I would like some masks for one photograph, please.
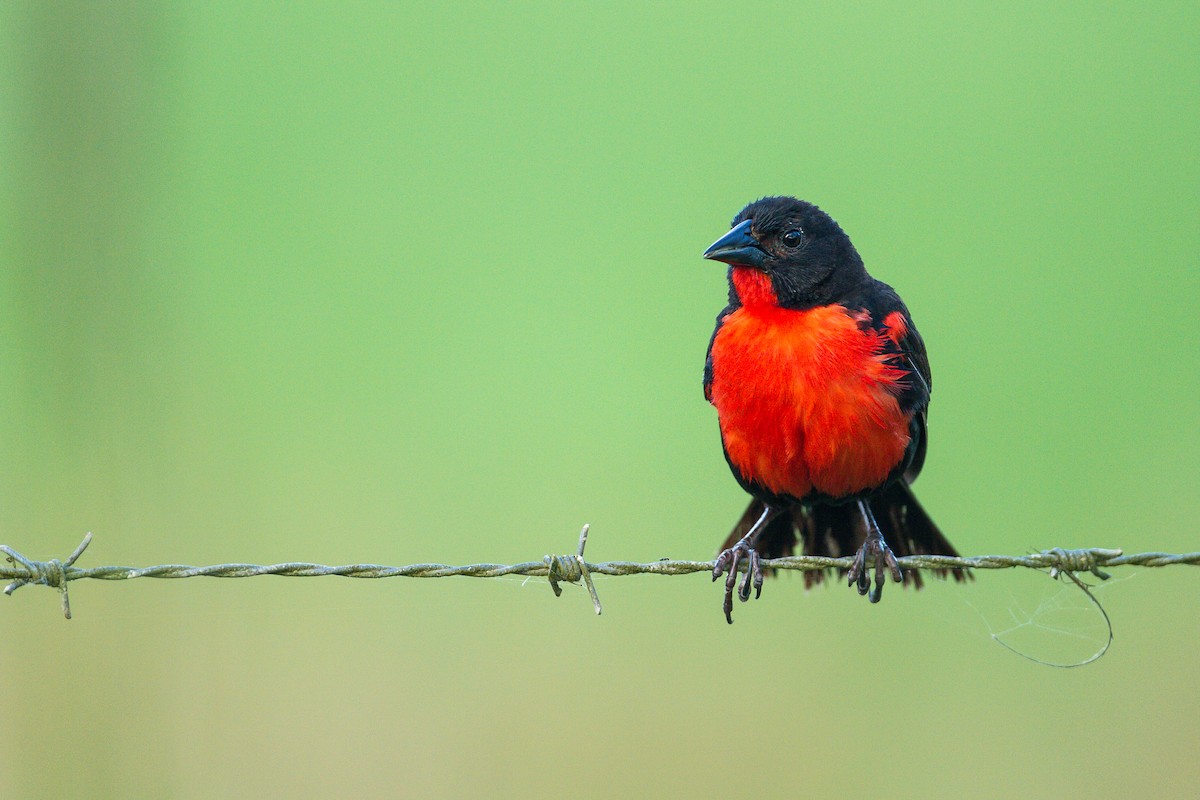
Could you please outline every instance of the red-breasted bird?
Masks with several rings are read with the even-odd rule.
[[[726,572],[724,610],[729,623],[739,564],[746,559],[746,575],[737,591],[742,602],[760,593],[764,574],[759,559],[792,554],[799,537],[806,555],[840,557],[856,553],[847,577],[872,603],[879,600],[888,572],[897,583],[906,579],[893,554],[957,554],[913,496],[910,485],[922,468],[926,451],[926,415],[932,381],[925,346],[904,303],[891,287],[869,276],[853,244],[835,221],[815,205],[790,197],[767,197],[747,205],[733,220],[731,229],[704,252],[704,257],[729,264],[729,303],[717,318],[704,369],[704,395],[716,407],[725,456],[737,481],[754,498],[715,562],[714,581]],[[806,586],[822,579],[822,572],[806,572]],[[911,571],[909,580],[919,589],[920,575]],[[868,574],[873,566],[876,575],[873,589]]]

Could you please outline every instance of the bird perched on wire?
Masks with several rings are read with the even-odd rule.
[[[799,538],[805,555],[854,556],[848,582],[877,603],[889,573],[897,583],[905,579],[894,554],[957,554],[916,500],[910,487],[924,463],[931,376],[925,346],[904,303],[890,286],[871,277],[851,241],[834,220],[815,205],[790,197],[767,197],[747,205],[733,220],[731,229],[703,253],[705,258],[728,263],[729,303],[718,315],[704,367],[704,394],[717,410],[724,453],[736,480],[754,498],[717,556],[713,580],[726,573],[724,611],[729,623],[739,567],[745,560],[746,574],[737,592],[742,601],[761,593],[763,574],[760,559],[792,554]],[[822,572],[807,572],[807,585],[820,580]],[[919,573],[910,572],[910,580],[919,589]]]

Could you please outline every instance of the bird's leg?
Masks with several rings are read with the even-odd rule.
[[[744,602],[749,598],[752,583],[756,598],[760,596],[763,582],[763,574],[759,555],[754,545],[762,530],[783,510],[764,504],[764,510],[758,519],[746,534],[731,547],[724,550],[717,557],[713,571],[714,582],[728,569],[725,584],[725,591],[723,607],[728,624],[732,624],[732,595],[736,584],[739,565],[744,557],[748,560],[746,574],[738,591],[739,599]]]
[[[848,574],[849,584],[856,587],[861,596],[869,593],[869,600],[873,603],[879,602],[886,579],[886,571],[890,571],[894,581],[903,582],[904,576],[893,553],[886,543],[867,502],[860,499],[857,503],[864,520],[866,528],[866,536],[863,544],[856,554]],[[874,588],[870,588],[869,565],[873,559],[875,582]]]

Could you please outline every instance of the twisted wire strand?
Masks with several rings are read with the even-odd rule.
[[[456,566],[432,563],[392,566],[374,564],[324,565],[306,562],[288,562],[266,565],[231,563],[202,566],[171,564],[144,567],[106,566],[83,568],[72,566],[90,542],[90,532],[67,560],[35,561],[8,546],[0,545],[7,558],[0,561],[0,578],[13,581],[4,590],[7,595],[26,584],[42,584],[57,589],[62,595],[64,615],[71,618],[66,584],[80,579],[123,580],[138,578],[176,579],[198,577],[236,578],[275,575],[291,577],[339,576],[353,578],[411,577],[416,578],[467,577],[488,578],[512,575],[549,578],[555,593],[559,595],[558,581],[577,582],[582,578],[587,585],[598,614],[601,608],[590,575],[626,576],[639,574],[678,575],[712,571],[716,562],[666,559],[645,563],[625,561],[590,563],[582,558],[588,530],[585,525],[577,554],[564,556],[546,556],[541,560],[508,565],[483,563]],[[1174,554],[1153,552],[1126,555],[1119,549],[1089,548],[1072,550],[1058,548],[1020,556],[986,555],[969,557],[930,555],[914,555],[897,558],[900,567],[913,570],[963,569],[988,570],[1023,567],[1050,571],[1052,575],[1089,571],[1104,579],[1103,567],[1123,566],[1162,567],[1184,564],[1200,566],[1200,552]],[[762,560],[763,568],[805,571],[850,568],[853,559],[801,555]]]

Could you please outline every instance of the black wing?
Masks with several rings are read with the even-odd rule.
[[[885,352],[895,355],[894,363],[907,371],[909,377],[898,399],[902,410],[912,414],[910,456],[903,478],[910,483],[918,476],[924,462],[927,443],[927,409],[931,394],[932,380],[928,356],[923,340],[902,300],[889,285],[873,279],[859,298],[854,299],[852,306],[868,311],[870,326],[884,334]]]
[[[703,388],[705,399],[711,402],[711,387],[713,379],[712,350],[713,344],[726,316],[732,313],[738,307],[731,304],[723,309],[718,315],[716,319],[716,323],[707,348],[705,363],[703,374]]]

